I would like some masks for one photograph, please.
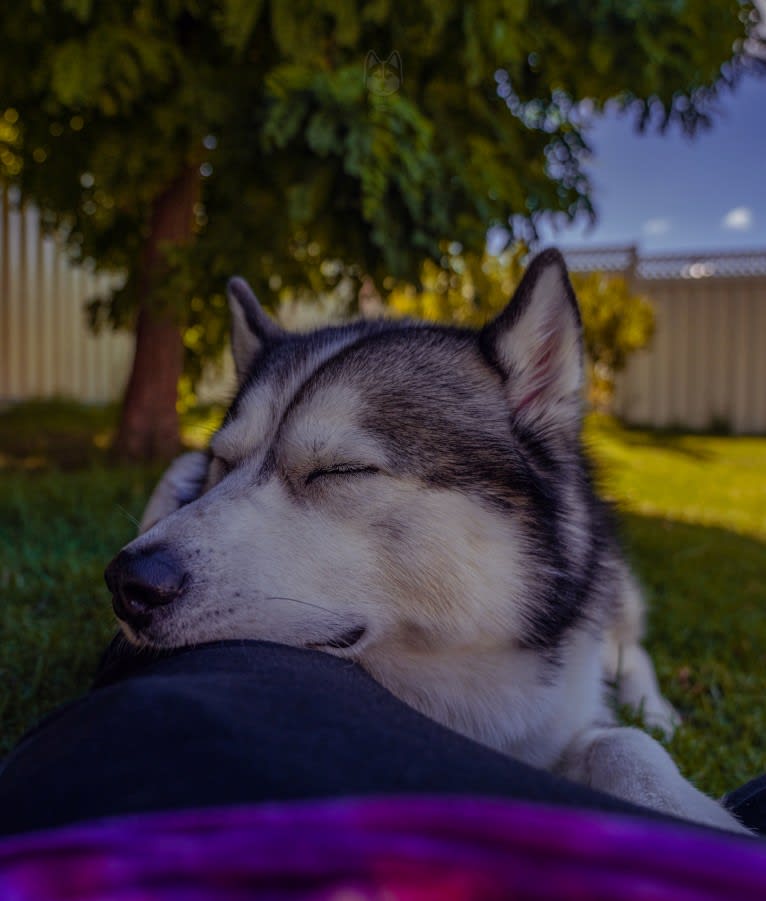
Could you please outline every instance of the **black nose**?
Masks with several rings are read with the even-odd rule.
[[[170,604],[180,596],[187,581],[187,573],[168,550],[161,546],[138,552],[122,551],[111,562],[105,570],[105,580],[113,596],[113,608],[117,617],[137,628],[148,624],[155,609]]]

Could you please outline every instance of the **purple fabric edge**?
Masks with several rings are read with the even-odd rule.
[[[150,895],[159,898],[191,897],[192,886],[198,898],[235,898],[241,886],[270,885],[280,899],[280,880],[303,879],[307,887],[355,881],[361,893],[365,885],[400,887],[393,897],[429,898],[428,880],[448,873],[452,889],[460,882],[460,893],[441,885],[442,897],[479,898],[493,887],[514,885],[514,898],[646,897],[684,900],[766,896],[766,843],[685,826],[605,813],[486,798],[411,796],[272,803],[116,817],[0,840],[0,895],[47,900],[78,896],[55,893],[81,886],[82,898],[108,885],[167,883],[175,875],[190,891]],[[54,883],[47,877],[47,868],[60,874]]]

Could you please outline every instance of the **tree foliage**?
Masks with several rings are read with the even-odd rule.
[[[506,306],[522,276],[527,249],[523,243],[519,243],[499,254],[493,254],[485,251],[480,254],[465,252],[459,244],[453,243],[447,247],[438,262],[426,261],[421,271],[418,286],[411,284],[396,287],[387,297],[386,306],[393,314],[418,319],[446,322],[471,327],[480,327],[499,313]]]
[[[245,275],[267,298],[320,292],[344,280],[372,277],[380,287],[419,279],[424,260],[439,264],[444,246],[459,241],[467,265],[479,266],[488,228],[501,227],[509,240],[533,239],[542,217],[592,215],[591,187],[584,172],[588,117],[610,101],[631,110],[644,125],[678,123],[690,132],[706,122],[716,90],[737,76],[761,51],[755,6],[748,0],[504,0],[500,2],[433,0],[404,5],[376,0],[34,0],[4,4],[0,13],[3,43],[0,65],[0,174],[41,207],[48,225],[64,229],[71,255],[129,273],[123,287],[90,308],[94,322],[131,326],[139,307],[164,310],[183,328],[190,361],[200,359],[220,348],[225,332],[224,281],[233,271]],[[191,241],[167,244],[151,279],[139,277],[157,203],[174,181],[190,171],[199,174]],[[404,77],[399,90],[382,97],[365,78],[364,61],[368,50],[400,53]]]

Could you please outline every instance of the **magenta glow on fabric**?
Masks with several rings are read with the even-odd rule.
[[[0,840],[0,900],[5,901],[239,901],[256,898],[271,901],[491,901],[498,899],[577,901],[581,899],[676,901],[725,901],[766,898],[766,843],[614,815],[487,799],[413,797],[271,804],[122,817]]]

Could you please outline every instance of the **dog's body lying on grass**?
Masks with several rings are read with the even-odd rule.
[[[144,532],[109,565],[107,577],[124,631],[135,644],[166,648],[222,638],[256,638],[319,649],[357,661],[398,697],[433,718],[504,753],[638,803],[706,824],[735,830],[741,828],[724,809],[685,781],[664,749],[645,732],[617,726],[605,698],[604,679],[615,679],[620,660],[620,700],[642,708],[647,720],[671,732],[676,714],[659,693],[650,660],[640,644],[642,600],[616,545],[608,509],[594,494],[580,443],[583,360],[580,315],[560,254],[550,250],[533,261],[512,302],[497,319],[478,332],[403,322],[361,322],[302,335],[285,333],[268,318],[241,279],[230,283],[234,354],[240,389],[207,454],[191,453],[176,461],[155,491],[142,521]]]

